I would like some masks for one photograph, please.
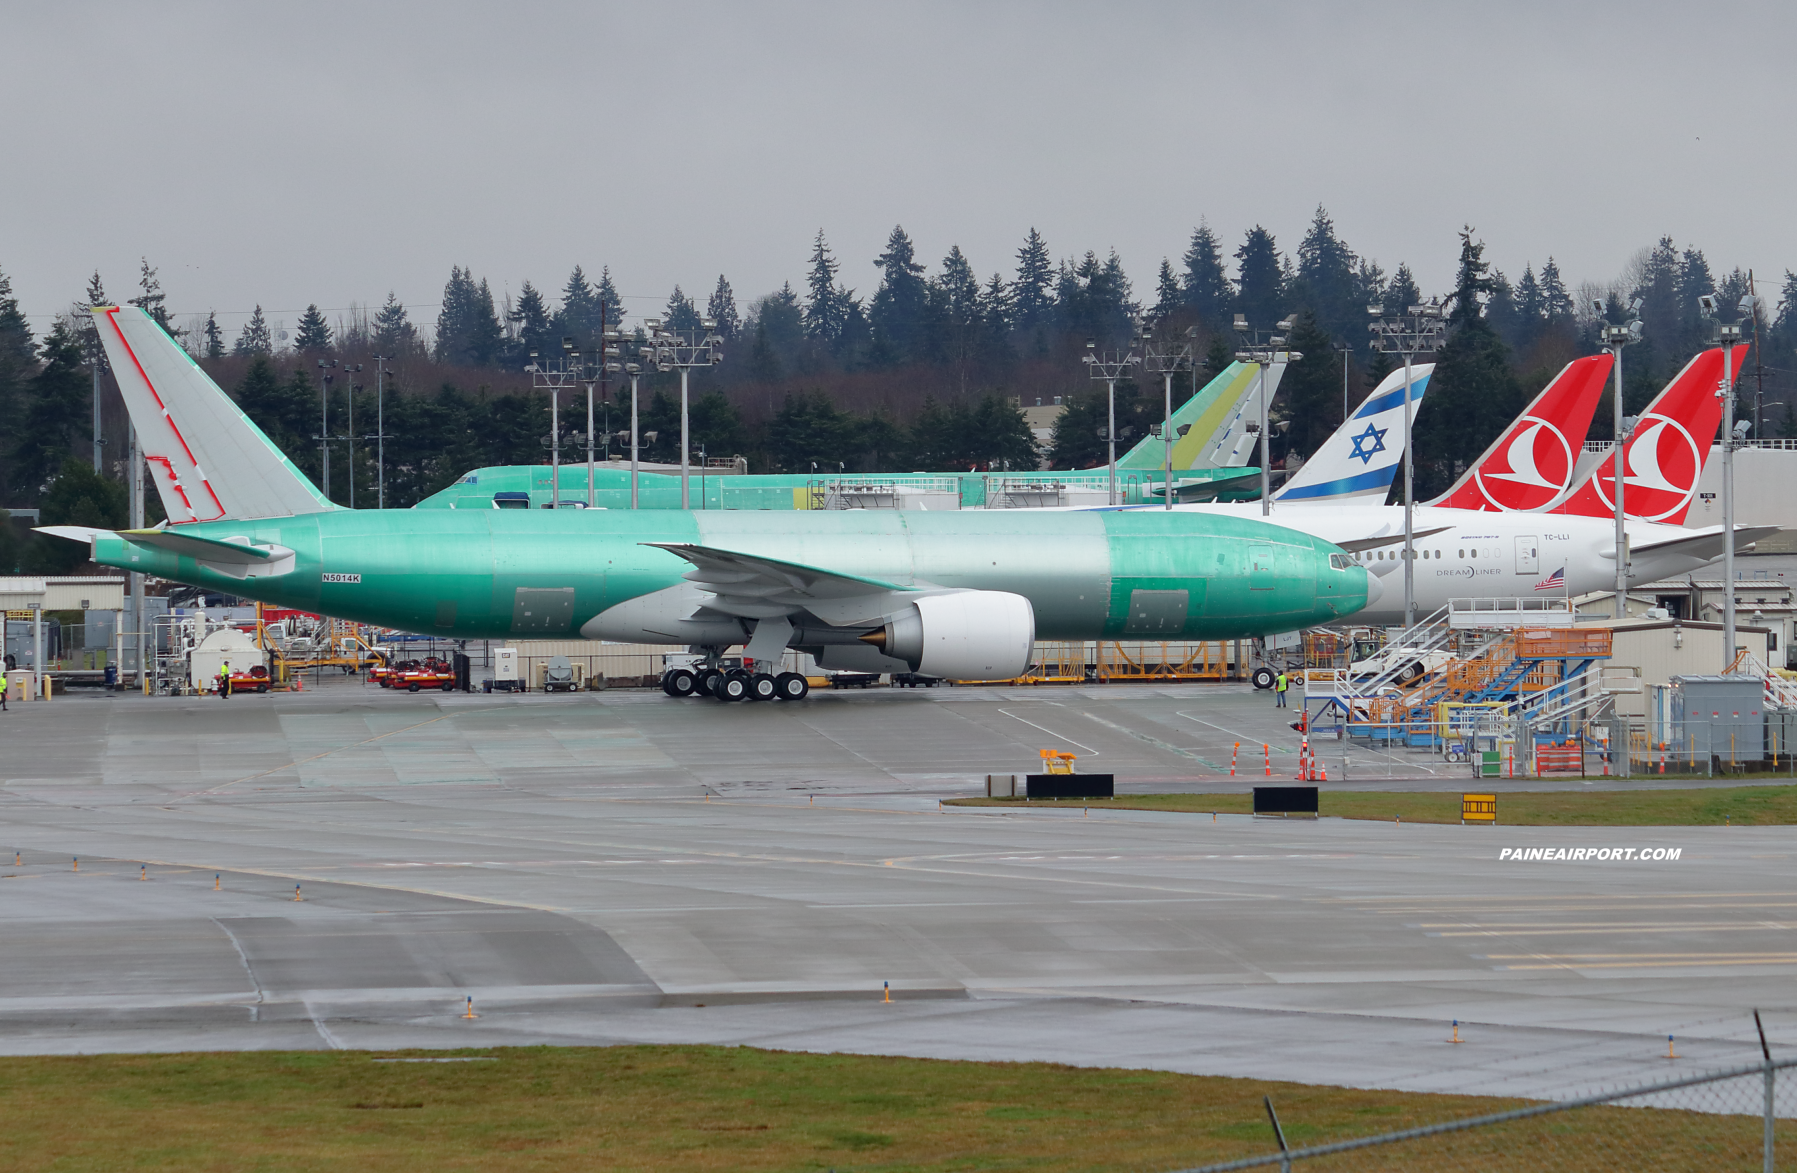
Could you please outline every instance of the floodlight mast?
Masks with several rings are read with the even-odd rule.
[[[1613,611],[1615,620],[1619,622],[1627,617],[1627,589],[1631,570],[1626,527],[1624,446],[1627,439],[1623,400],[1623,371],[1622,348],[1640,337],[1641,325],[1636,315],[1641,303],[1638,297],[1630,307],[1630,322],[1623,324],[1602,324],[1599,333],[1604,349],[1613,355],[1615,379],[1613,397],[1614,441],[1612,455],[1614,494],[1613,500],[1616,556]],[[1593,302],[1593,308],[1600,322],[1604,322],[1602,302]]]
[[[1270,336],[1263,344],[1260,340],[1260,332],[1250,327],[1245,315],[1235,314],[1232,328],[1241,335],[1245,348],[1236,352],[1235,361],[1256,363],[1256,393],[1258,404],[1256,429],[1259,437],[1260,493],[1261,511],[1264,517],[1271,514],[1269,405],[1267,400],[1264,377],[1266,368],[1283,354],[1287,362],[1303,358],[1301,353],[1282,350],[1288,340],[1284,335],[1291,330],[1295,319],[1288,317],[1275,324],[1280,333]]]
[[[681,378],[681,424],[680,461],[681,509],[690,509],[690,421],[689,375],[694,367],[718,365],[723,359],[723,338],[716,333],[716,322],[708,318],[700,319],[698,325],[704,336],[700,338],[697,331],[680,332],[664,328],[660,319],[644,319],[652,345],[642,349],[643,356],[659,370],[664,372],[679,369]]]
[[[1384,306],[1374,303],[1367,308],[1375,320],[1368,324],[1374,350],[1402,354],[1404,366],[1404,446],[1403,465],[1404,487],[1404,606],[1406,627],[1415,626],[1414,540],[1413,439],[1412,363],[1414,355],[1437,353],[1446,342],[1446,328],[1442,304],[1433,297],[1428,304],[1408,306],[1406,313],[1384,316]]]
[[[533,388],[549,390],[551,401],[551,431],[542,443],[551,450],[552,465],[550,509],[559,508],[559,458],[561,437],[559,426],[559,402],[561,390],[574,386],[580,379],[583,365],[582,356],[571,336],[564,336],[561,340],[562,357],[551,362],[545,361],[534,349],[529,356],[531,361],[525,368],[533,377]]]
[[[1171,388],[1174,374],[1194,369],[1195,358],[1193,349],[1196,327],[1189,327],[1185,332],[1185,342],[1176,348],[1163,351],[1156,350],[1151,336],[1152,332],[1145,324],[1143,332],[1143,364],[1145,370],[1161,374],[1163,378],[1164,398],[1164,417],[1161,427],[1164,451],[1163,477],[1164,509],[1171,510],[1173,506],[1172,456],[1173,438]]]
[[[1120,504],[1117,481],[1116,450],[1117,430],[1115,412],[1115,390],[1117,379],[1141,361],[1134,351],[1097,351],[1095,341],[1087,340],[1087,352],[1081,359],[1087,365],[1091,379],[1106,381],[1108,392],[1107,425],[1105,432],[1107,447],[1108,488],[1107,503],[1113,506]]]
[[[1724,352],[1724,371],[1717,393],[1723,404],[1721,435],[1723,464],[1724,594],[1724,673],[1732,671],[1738,654],[1736,602],[1733,450],[1739,442],[1734,434],[1734,416],[1735,404],[1733,350],[1741,343],[1741,328],[1737,323],[1718,325],[1717,338]]]

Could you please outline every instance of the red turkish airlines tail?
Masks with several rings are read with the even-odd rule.
[[[1644,411],[1623,450],[1625,473],[1624,505],[1627,517],[1682,526],[1696,490],[1697,482],[1721,423],[1722,403],[1718,393],[1723,376],[1723,351],[1718,348],[1699,353]],[[1607,457],[1565,501],[1546,512],[1605,517],[1614,516],[1614,459]],[[1737,379],[1749,347],[1736,347],[1732,375]]]
[[[1534,511],[1549,506],[1570,490],[1580,451],[1614,361],[1608,353],[1577,359],[1565,367],[1537,396],[1525,411],[1488,449],[1446,494],[1427,505],[1486,511]]]

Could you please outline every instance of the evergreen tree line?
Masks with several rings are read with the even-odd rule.
[[[961,248],[952,245],[932,273],[901,226],[874,260],[881,279],[867,295],[841,281],[841,265],[821,230],[814,239],[801,291],[788,284],[742,308],[723,274],[702,305],[677,286],[658,313],[670,328],[694,333],[705,318],[726,342],[726,363],[694,378],[694,455],[747,455],[752,471],[887,471],[1031,466],[1039,455],[1016,406],[1065,402],[1047,457],[1055,468],[1102,464],[1105,394],[1078,362],[1087,349],[1126,346],[1142,328],[1160,349],[1193,345],[1199,369],[1175,382],[1176,404],[1234,356],[1237,314],[1262,337],[1290,316],[1290,345],[1307,356],[1288,368],[1275,411],[1274,461],[1311,454],[1392,364],[1367,348],[1368,305],[1396,313],[1425,299],[1408,264],[1391,272],[1351,249],[1321,207],[1291,254],[1263,226],[1251,228],[1232,252],[1202,223],[1177,258],[1162,258],[1151,294],[1139,298],[1116,252],[1060,257],[1033,228],[1004,267],[983,280]],[[547,400],[522,371],[535,355],[558,356],[565,337],[591,356],[608,328],[641,331],[605,267],[596,283],[577,265],[552,297],[526,279],[517,296],[495,297],[487,279],[453,266],[428,339],[397,296],[334,325],[314,303],[288,340],[278,338],[259,305],[231,339],[213,314],[176,326],[154,268],[144,260],[131,304],[142,305],[224,385],[305,473],[318,478],[322,362],[363,369],[337,377],[326,393],[332,435],[356,434],[356,504],[374,505],[375,355],[384,357],[387,504],[409,506],[474,466],[546,461]],[[1730,319],[1750,280],[1739,268],[1717,279],[1701,250],[1662,238],[1611,285],[1570,290],[1552,257],[1513,280],[1488,264],[1471,230],[1463,234],[1447,347],[1417,425],[1418,493],[1442,490],[1567,360],[1595,349],[1598,323],[1623,321],[1638,298],[1643,340],[1627,349],[1625,408],[1635,412],[1708,340],[1697,299],[1714,295]],[[106,457],[97,476],[89,458],[94,333],[86,315],[71,310],[34,338],[3,271],[0,275],[0,503],[43,507],[48,522],[122,525],[123,426],[114,392],[109,392]],[[1759,365],[1747,363],[1748,393],[1763,367],[1769,434],[1797,435],[1788,402],[1797,355],[1797,275],[1787,271],[1761,307]],[[678,460],[678,376],[651,371],[641,379],[642,427],[648,459]],[[1159,381],[1126,377],[1118,385],[1118,428],[1126,445],[1144,436],[1163,411]],[[628,425],[624,381],[611,375],[599,408],[598,431],[613,438]],[[333,497],[348,501],[348,443],[333,448]],[[9,529],[0,539],[0,567],[35,555]],[[584,428],[583,395],[564,396],[563,430]],[[108,302],[97,272],[76,305]],[[1607,437],[1611,411],[1604,405],[1592,433]]]

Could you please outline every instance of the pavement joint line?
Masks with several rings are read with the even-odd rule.
[[[365,739],[332,748],[323,752],[289,762],[284,765],[242,777],[205,790],[194,791],[178,797],[176,801],[211,794],[215,794],[240,783],[282,772],[341,751],[358,747],[457,716],[496,709],[501,706],[492,706],[488,709],[476,709],[442,713],[430,719],[375,735]]]
[[[995,710],[1006,716],[1037,729],[1054,737],[1061,739],[1085,751],[1088,757],[1096,757],[1103,756],[1101,751],[1085,745],[1064,734],[1056,732],[1034,722],[1030,721],[1003,708]]]
[[[1088,711],[1083,714],[1093,721],[1162,750],[1197,761],[1221,774],[1225,768],[1193,752],[1164,742],[1157,738],[1136,731]]]

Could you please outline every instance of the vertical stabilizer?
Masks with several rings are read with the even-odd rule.
[[[335,508],[148,314],[138,307],[94,307],[93,318],[171,524],[227,519],[250,519],[314,513]]]
[[[1232,467],[1230,457],[1240,433],[1258,416],[1252,403],[1258,364],[1235,362],[1221,372],[1173,411],[1172,420],[1176,438],[1172,450],[1172,466],[1175,471]],[[1162,469],[1166,450],[1161,438],[1150,435],[1117,461],[1120,469]],[[1270,402],[1285,364],[1281,362],[1268,367],[1266,393]],[[1141,384],[1145,396],[1156,394],[1160,389],[1147,379]],[[1183,426],[1189,427],[1183,436],[1176,431]]]
[[[1567,365],[1536,397],[1521,416],[1511,424],[1447,493],[1426,505],[1483,511],[1536,511],[1553,504],[1573,488],[1580,450],[1613,366],[1613,357],[1607,353],[1580,358]]]
[[[1682,526],[1697,489],[1698,480],[1721,423],[1722,403],[1718,392],[1723,376],[1723,351],[1716,347],[1699,353],[1642,413],[1623,450],[1625,472],[1623,504],[1627,517]],[[1568,497],[1545,512],[1607,517],[1614,516],[1614,460],[1606,457]],[[1749,347],[1736,347],[1736,359],[1743,359]]]
[[[1372,501],[1382,504],[1403,461],[1405,401],[1404,371],[1401,367],[1386,378],[1286,484],[1272,496],[1275,502]],[[1410,392],[1412,423],[1429,386],[1434,364],[1413,365]]]

